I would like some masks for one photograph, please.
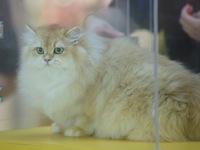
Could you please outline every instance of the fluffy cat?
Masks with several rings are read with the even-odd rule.
[[[34,30],[29,30],[24,36],[25,45],[21,52],[21,59],[18,77],[18,88],[20,93],[29,103],[32,106],[45,114],[54,121],[52,128],[52,133],[62,133],[66,136],[93,136],[102,138],[125,139],[137,141],[154,141],[154,113],[153,106],[154,88],[153,65],[152,52],[144,50],[132,42],[130,38],[126,37],[113,40],[109,45],[104,44],[103,40],[95,35],[87,31],[83,32],[79,27],[75,27],[70,30],[62,26],[55,25],[40,27]],[[159,119],[160,141],[177,141],[200,140],[200,80],[198,75],[192,73],[176,62],[168,60],[165,56],[158,56],[158,77],[159,89],[158,93],[159,99]]]

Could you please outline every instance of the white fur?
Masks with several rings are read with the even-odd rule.
[[[98,65],[98,61],[100,58],[100,52],[106,48],[103,44],[99,44],[99,42],[97,39],[95,43],[95,37],[93,36],[89,38],[97,45],[91,49],[96,48],[96,51],[92,50],[86,50],[82,47],[77,46],[78,48],[77,50],[84,56],[90,58],[89,62],[88,71],[86,71],[86,74],[82,74],[83,80],[81,81],[76,79],[80,76],[77,70],[75,61],[71,56],[65,60],[60,59],[59,57],[56,57],[50,62],[48,67],[41,56],[35,58],[30,55],[26,58],[24,58],[23,54],[35,47],[41,46],[41,43],[37,37],[32,36],[27,38],[33,38],[26,41],[30,44],[24,47],[21,53],[21,58],[20,67],[18,75],[18,83],[19,91],[23,98],[27,100],[32,107],[36,108],[41,111],[54,121],[59,124],[65,127],[71,126],[75,123],[76,119],[76,115],[83,113],[83,109],[81,104],[77,104],[84,96],[85,86],[93,80],[93,74],[95,69]],[[66,46],[61,42],[57,42],[56,46],[61,47]],[[53,132],[57,132],[57,129],[53,129]]]

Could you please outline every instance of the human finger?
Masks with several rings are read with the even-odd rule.
[[[192,26],[198,22],[196,18],[192,15],[193,7],[191,5],[187,5],[185,6],[184,6],[181,12],[180,21],[182,24],[189,24],[187,25]]]
[[[200,40],[200,36],[199,31],[198,33],[195,29],[194,31],[194,28],[190,27],[192,26],[185,25],[183,26],[182,26],[184,31],[188,34],[188,36],[197,41],[199,41]]]

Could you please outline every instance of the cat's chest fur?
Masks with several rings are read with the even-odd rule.
[[[77,115],[82,112],[81,106],[77,104],[77,100],[79,100],[80,96],[83,95],[82,90],[78,89],[78,85],[77,87],[74,83],[74,81],[76,77],[72,72],[70,74],[69,72],[45,68],[45,69],[41,70],[37,70],[23,69],[22,68],[20,76],[23,86],[23,91],[20,92],[26,94],[24,95],[29,102],[29,104],[38,109],[49,117],[53,120],[65,125],[68,126],[66,120],[69,120],[69,124],[70,122],[70,117],[72,122],[74,121],[73,119]],[[73,108],[77,108],[74,111]]]

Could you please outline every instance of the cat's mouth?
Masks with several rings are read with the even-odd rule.
[[[59,65],[61,63],[58,61],[44,61],[44,65],[46,66]]]
[[[52,65],[48,62],[45,62],[44,65],[46,66],[50,66]]]
[[[50,64],[48,63],[44,64],[47,66],[50,66]]]

